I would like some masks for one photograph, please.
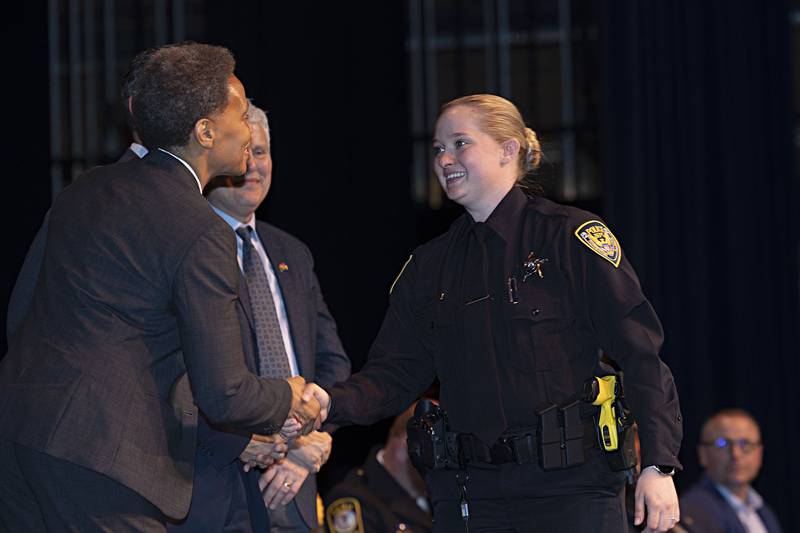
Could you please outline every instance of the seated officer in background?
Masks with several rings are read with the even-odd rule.
[[[424,481],[412,465],[408,455],[406,425],[413,412],[413,406],[396,417],[389,431],[387,442],[381,449],[373,449],[364,465],[351,471],[342,481],[332,488],[326,498],[326,522],[330,533],[345,532],[389,532],[402,531],[408,533],[430,532],[432,528],[432,519]]]
[[[759,426],[751,414],[741,409],[724,409],[711,416],[703,425],[698,450],[699,461],[705,470],[704,475],[679,499],[682,513],[681,523],[687,531],[709,533],[780,533],[781,528],[775,515],[751,485],[762,465],[763,449]]]

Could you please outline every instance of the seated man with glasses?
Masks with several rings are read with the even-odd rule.
[[[725,409],[714,414],[703,424],[698,451],[699,462],[705,469],[704,475],[680,498],[681,526],[691,532],[716,533],[778,533],[782,531],[775,515],[751,485],[761,469],[763,450],[759,426],[751,414],[741,409]]]

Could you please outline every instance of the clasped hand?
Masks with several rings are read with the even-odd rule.
[[[286,457],[274,463],[260,477],[259,484],[265,504],[269,509],[275,509],[279,506],[288,504],[295,496],[310,473],[316,473],[328,459],[331,451],[332,439],[328,433],[315,431],[306,436],[299,437],[292,442]]]
[[[292,401],[287,420],[281,431],[281,435],[288,439],[301,435],[307,435],[311,432],[320,428],[327,416],[330,402],[329,396],[324,390],[314,383],[306,383],[302,377],[296,376],[287,379],[292,391]],[[294,420],[297,424],[291,424],[290,419]]]
[[[288,447],[286,440],[280,434],[272,435],[259,435],[253,434],[250,441],[243,452],[240,454],[239,458],[244,464],[244,470],[248,471],[254,467],[265,468],[277,461],[285,457]]]

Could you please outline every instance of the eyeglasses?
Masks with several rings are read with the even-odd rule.
[[[735,446],[743,453],[747,455],[763,445],[760,441],[751,441],[744,439],[736,439],[718,438],[712,441],[708,441],[700,442],[701,445],[707,446],[711,446],[717,449],[731,451],[734,446]]]

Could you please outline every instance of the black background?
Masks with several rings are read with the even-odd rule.
[[[701,420],[717,408],[736,405],[751,410],[762,424],[766,459],[756,486],[779,513],[786,532],[800,528],[790,506],[800,500],[796,443],[800,442],[798,389],[798,224],[793,208],[798,188],[792,150],[791,57],[788,8],[780,2],[642,2],[631,0],[602,3],[601,124],[604,194],[597,208],[622,242],[668,332],[663,356],[676,375],[687,434],[681,457],[687,470],[676,478],[680,489],[699,475],[694,449]],[[413,247],[443,230],[459,211],[451,206],[434,214],[411,203],[411,140],[408,135],[408,84],[403,3],[266,3],[253,1],[232,3],[208,2],[207,41],[231,47],[249,96],[269,112],[273,139],[273,189],[258,214],[303,239],[314,252],[319,279],[355,368],[360,368],[385,311],[389,285]],[[45,2],[6,4],[2,25],[5,76],[2,120],[4,163],[4,255],[0,300],[5,303],[25,253],[49,205],[47,28]],[[370,428],[347,428],[336,435],[333,457],[322,478],[323,488],[382,438],[386,423]]]

